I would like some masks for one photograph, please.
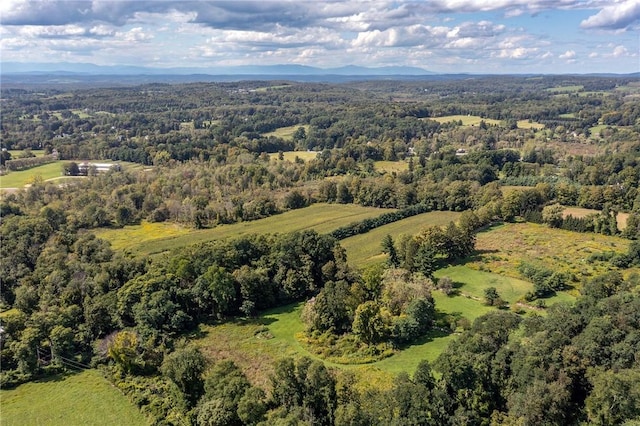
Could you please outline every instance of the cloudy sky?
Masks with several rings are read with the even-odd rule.
[[[502,73],[568,73],[609,72],[624,73],[640,71],[640,0],[377,0],[317,1],[312,0],[234,1],[66,1],[36,1],[2,0],[0,6],[0,55],[2,62],[77,62],[101,65],[129,65],[159,67],[205,67],[239,65],[301,64],[325,68],[352,64],[371,67],[397,65],[414,66],[437,72]]]

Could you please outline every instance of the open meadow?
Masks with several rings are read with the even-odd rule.
[[[291,126],[279,128],[271,132],[265,133],[264,134],[265,137],[273,136],[275,137],[279,137],[286,140],[291,140],[296,131],[301,127],[305,129],[305,132],[308,132],[310,127],[309,125],[295,125]]]
[[[149,423],[140,412],[119,390],[114,387],[96,370],[88,370],[80,373],[54,376],[38,381],[23,384],[13,389],[0,391],[1,408],[0,413],[0,423],[4,426],[82,426],[89,425],[98,426],[125,425],[130,426],[145,425]]]
[[[558,229],[552,229],[545,225],[530,223],[504,223],[490,228],[478,234],[476,248],[480,254],[466,264],[469,268],[515,278],[521,278],[518,268],[522,261],[541,266],[551,267],[555,270],[572,274],[577,281],[610,271],[611,263],[591,259],[590,255],[608,252],[625,253],[628,249],[630,241],[622,238],[590,233],[580,233]]]
[[[502,122],[499,120],[484,118],[478,116],[470,115],[448,115],[450,116],[433,117],[429,117],[428,119],[436,121],[442,124],[452,122],[457,122],[461,121],[463,126],[474,126],[479,125],[482,120],[488,125],[494,125],[499,126]]]
[[[94,232],[97,236],[111,242],[114,249],[127,251],[135,255],[147,255],[161,253],[179,247],[200,242],[217,239],[234,238],[250,234],[281,233],[313,229],[320,233],[326,233],[345,225],[371,217],[375,217],[390,210],[346,204],[328,204],[318,203],[305,208],[290,211],[263,219],[226,225],[222,225],[209,229],[197,230],[166,223],[150,223],[144,222],[139,225],[127,226],[121,229],[102,229]]]

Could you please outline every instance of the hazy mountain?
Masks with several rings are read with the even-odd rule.
[[[87,63],[70,63],[66,62],[54,63],[34,63],[2,62],[0,66],[0,73],[5,74],[52,74],[65,75],[74,74],[97,75],[187,75],[191,74],[212,75],[341,75],[377,76],[391,75],[431,75],[435,73],[416,67],[405,67],[401,66],[385,67],[365,67],[352,65],[338,68],[322,68],[293,64],[271,65],[266,66],[256,65],[225,67],[214,67],[202,68],[188,67],[164,68],[125,66],[103,66]]]

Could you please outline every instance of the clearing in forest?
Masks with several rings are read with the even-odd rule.
[[[283,157],[284,161],[296,162],[296,157],[301,160],[306,161],[304,162],[317,158],[319,151],[283,151]],[[277,160],[280,153],[271,153],[269,155],[272,160]]]
[[[281,138],[285,140],[292,140],[293,136],[298,129],[298,128],[303,127],[308,134],[309,129],[309,125],[293,125],[295,126],[290,126],[279,128],[271,132],[265,133],[262,135],[266,137],[272,136]]]
[[[475,126],[479,125],[482,120],[488,125],[494,125],[498,126],[501,125],[501,121],[499,120],[484,118],[478,116],[470,115],[448,115],[450,116],[434,117],[428,117],[428,119],[436,121],[442,124],[452,122],[457,122],[461,121],[463,126]]]

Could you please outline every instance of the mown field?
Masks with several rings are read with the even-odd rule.
[[[382,253],[381,242],[385,235],[389,234],[396,240],[403,235],[413,235],[418,233],[424,228],[431,225],[440,226],[446,225],[452,221],[456,221],[460,213],[447,211],[434,211],[410,217],[375,229],[363,234],[347,238],[341,241],[341,245],[346,249],[349,264],[359,267],[365,267],[385,260],[387,256]]]
[[[212,229],[196,230],[165,223],[148,223],[144,222],[140,225],[128,226],[122,229],[103,229],[95,232],[98,237],[103,238],[111,242],[114,249],[127,251],[135,255],[147,255],[161,253],[179,247],[195,243],[216,239],[234,238],[249,234],[280,233],[313,229],[320,233],[329,232],[339,227],[370,217],[375,217],[389,210],[376,208],[365,207],[349,204],[326,204],[318,203],[302,209],[294,210],[259,220],[218,226]]]
[[[482,120],[488,125],[500,125],[501,121],[499,120],[484,118],[478,116],[470,115],[448,115],[450,116],[434,117],[429,117],[429,119],[436,121],[440,123],[456,122],[461,121],[463,126],[474,126],[479,125]]]
[[[0,188],[20,188],[31,183],[39,176],[44,181],[55,178],[62,177],[62,161],[56,161],[54,162],[50,163],[24,170],[16,171],[9,171],[6,175],[0,176]]]
[[[70,177],[63,176],[62,167],[68,161],[59,160],[50,163],[20,171],[9,171],[6,175],[0,176],[0,188],[21,188],[33,182],[38,177],[44,181],[68,179]],[[131,169],[141,169],[143,166],[139,164],[119,161],[118,163],[124,168]],[[105,160],[98,160],[94,162],[106,163],[110,163],[113,161]],[[95,160],[88,160],[91,162]]]
[[[279,128],[271,132],[265,133],[264,132],[264,136],[268,137],[269,136],[279,137],[286,140],[291,140],[296,131],[301,127],[305,128],[305,132],[309,132],[309,125],[295,125],[291,126]]]
[[[57,376],[35,382],[26,383],[13,389],[0,391],[1,408],[0,413],[0,423],[4,426],[83,426],[87,425],[100,426],[125,425],[130,426],[145,425],[149,423],[135,406],[129,402],[125,396],[108,382],[97,370],[89,370],[80,373],[64,376]]]
[[[588,215],[593,214],[597,214],[601,212],[599,210],[589,209],[577,207],[566,207],[563,212],[563,216],[571,215],[576,218],[582,218]],[[629,215],[628,213],[619,212],[616,217],[617,225],[619,230],[622,230],[626,228]]]

